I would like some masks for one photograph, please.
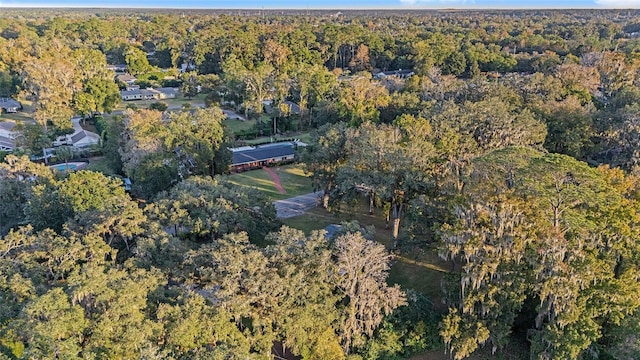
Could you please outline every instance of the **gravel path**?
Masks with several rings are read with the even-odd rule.
[[[308,210],[317,207],[320,203],[321,198],[323,194],[323,191],[319,191],[277,201],[274,202],[278,218],[288,218],[304,214]]]

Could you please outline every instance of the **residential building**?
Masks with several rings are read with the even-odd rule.
[[[22,109],[22,107],[21,103],[16,100],[9,98],[0,98],[0,113],[4,112],[5,113],[15,113]]]
[[[116,76],[117,81],[130,85],[133,85],[137,79],[137,78],[129,74],[121,74]]]
[[[150,100],[157,99],[158,94],[148,89],[133,89],[131,90],[127,90],[121,91],[121,96],[122,100],[126,101],[141,100]]]
[[[295,144],[292,142],[283,142],[281,143],[275,143],[256,146],[250,146],[238,148],[231,148],[232,154],[232,171],[236,172],[240,172],[274,164],[293,161],[295,158]]]
[[[86,148],[100,143],[100,136],[97,134],[83,129],[80,124],[81,118],[79,117],[73,117],[72,120],[72,124],[74,129],[74,133],[58,137],[53,143],[54,146],[58,146],[67,145],[73,146],[77,148]]]
[[[175,98],[178,91],[176,88],[160,88],[154,89],[150,88],[144,89],[137,89],[133,87],[128,87],[127,90],[121,91],[121,96],[122,100],[126,101],[141,100],[155,100],[168,99]]]
[[[0,122],[0,151],[12,151],[16,148],[15,140],[18,134],[14,130],[16,123],[14,122]]]

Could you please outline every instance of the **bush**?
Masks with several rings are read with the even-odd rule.
[[[162,87],[172,87],[177,88],[181,86],[183,82],[177,79],[164,79],[162,82]]]
[[[166,103],[162,102],[153,102],[149,107],[150,110],[155,110],[163,112],[167,110],[168,106]]]
[[[387,317],[376,331],[373,337],[361,348],[355,351],[366,359],[398,359],[407,358],[414,354],[421,353],[441,347],[441,343],[438,329],[439,317],[433,309],[432,303],[425,295],[411,290],[406,290],[408,305],[397,309],[393,314]]]
[[[101,116],[97,116],[95,117],[94,118],[94,124],[96,128],[97,133],[104,139],[106,139],[108,127],[109,126],[106,120]]]

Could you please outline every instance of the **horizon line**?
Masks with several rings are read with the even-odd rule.
[[[373,11],[382,10],[445,10],[449,11],[464,10],[640,10],[640,8],[589,6],[581,7],[540,7],[518,6],[505,6],[501,7],[479,6],[445,7],[408,5],[396,7],[166,7],[144,6],[79,6],[39,4],[27,5],[2,5],[0,2],[0,8],[11,9],[34,9],[38,8],[47,9],[66,9],[70,10],[77,9],[120,9],[124,10],[128,9],[155,10],[254,10],[258,11],[269,10],[318,10],[329,11],[333,10],[337,11],[346,10],[369,10]]]

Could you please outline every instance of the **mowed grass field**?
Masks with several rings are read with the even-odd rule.
[[[229,175],[225,178],[232,183],[240,186],[253,188],[258,190],[265,194],[274,201],[309,193],[313,191],[311,180],[304,172],[302,164],[293,164],[270,168],[277,174],[286,193],[282,194],[275,187],[272,177],[265,170],[260,169]]]
[[[252,129],[254,125],[255,125],[257,121],[255,119],[243,121],[244,120],[234,119],[230,119],[228,118],[223,121],[224,126],[225,125],[235,133],[237,133],[243,131]]]

